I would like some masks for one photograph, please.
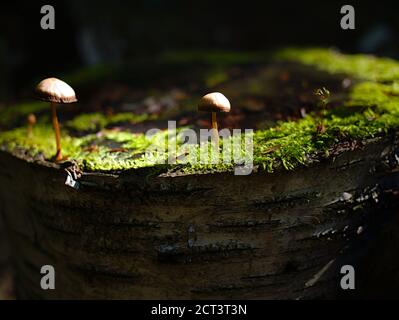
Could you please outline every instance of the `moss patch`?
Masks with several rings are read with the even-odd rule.
[[[84,131],[82,132],[99,130],[103,129],[109,125],[120,123],[125,123],[134,124],[148,120],[153,118],[147,114],[139,114],[129,113],[120,113],[113,115],[105,115],[102,113],[93,113],[83,114],[76,117],[70,121],[66,124],[68,128],[78,131]]]
[[[343,73],[359,79],[384,82],[391,81],[399,81],[399,63],[393,60],[386,58],[378,58],[374,56],[361,54],[353,55],[345,55],[333,50],[318,48],[307,49],[293,48],[287,48],[276,53],[275,58],[286,61],[289,60],[317,67],[331,73]]]
[[[338,144],[345,141],[357,141],[385,134],[399,127],[399,64],[393,60],[361,55],[344,55],[327,49],[288,49],[278,52],[275,56],[278,61],[292,61],[311,66],[332,74],[342,74],[353,80],[355,84],[349,89],[349,98],[334,107],[311,113],[299,120],[278,122],[276,126],[263,130],[258,130],[253,133],[254,146],[253,163],[268,172],[273,172],[280,169],[292,170],[301,165],[306,165],[327,157]],[[121,113],[109,116],[99,113],[80,115],[66,123],[62,135],[63,153],[71,159],[75,159],[84,171],[118,171],[149,167],[178,170],[188,173],[209,172],[232,170],[241,160],[227,164],[222,164],[223,155],[218,161],[211,143],[205,143],[207,163],[195,164],[204,151],[197,145],[186,145],[178,138],[176,142],[178,151],[171,150],[168,145],[168,131],[160,131],[148,138],[142,133],[136,134],[126,131],[106,130],[108,126],[117,123],[136,123],[154,119],[144,115],[135,115],[131,113]],[[51,124],[47,121],[42,121],[34,128],[32,137],[27,136],[25,127],[17,128],[0,134],[0,144],[3,149],[11,152],[21,147],[33,155],[41,154],[48,160],[54,155],[55,146]],[[2,121],[9,121],[22,112],[32,112],[48,106],[40,104],[7,110],[1,116]],[[223,69],[218,68],[210,70],[208,80],[213,86],[227,80]],[[238,140],[241,150],[230,150],[230,155],[244,150],[245,134],[220,142],[222,146]],[[72,136],[73,131],[97,132],[80,137]],[[318,129],[321,116],[325,128],[321,133]],[[245,55],[238,57],[239,62],[250,59]],[[175,133],[179,136],[185,128],[179,128]],[[168,159],[173,159],[175,164],[165,164]],[[238,58],[229,56],[227,62]],[[176,57],[180,62],[182,57]],[[260,57],[256,56],[254,61]]]

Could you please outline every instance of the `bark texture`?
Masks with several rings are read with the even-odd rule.
[[[85,173],[80,180],[81,188],[77,191],[65,185],[66,171],[57,167],[28,161],[0,152],[0,175],[1,209],[12,246],[12,255],[16,270],[16,284],[19,297],[28,298],[215,299],[291,299],[330,298],[342,295],[339,286],[341,265],[351,264],[360,270],[360,275],[369,273],[370,253],[377,252],[374,239],[380,232],[381,221],[390,221],[389,208],[395,204],[393,195],[398,184],[398,139],[396,135],[367,141],[363,147],[345,151],[335,158],[291,172],[282,171],[274,174],[256,173],[249,176],[235,176],[231,173],[189,176],[149,176],[146,172],[135,171],[114,175]],[[44,291],[40,287],[40,268],[44,265],[54,265],[56,272],[56,289]],[[397,225],[390,225],[392,235],[397,231]]]

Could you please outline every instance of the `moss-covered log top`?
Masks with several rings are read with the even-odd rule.
[[[326,49],[285,49],[272,54],[216,53],[176,54],[159,57],[157,64],[142,62],[127,66],[103,66],[82,71],[62,78],[73,86],[80,101],[76,105],[59,106],[58,110],[62,127],[63,154],[86,172],[116,172],[144,168],[189,174],[232,170],[236,164],[224,164],[222,156],[218,163],[198,164],[199,146],[194,145],[185,150],[185,158],[181,161],[181,155],[167,150],[168,120],[176,120],[178,133],[187,128],[211,128],[210,114],[198,114],[196,109],[199,98],[207,92],[216,91],[224,93],[231,100],[232,112],[219,115],[219,128],[238,129],[254,129],[253,138],[254,143],[253,162],[256,170],[271,172],[278,170],[290,170],[335,156],[346,150],[360,147],[371,138],[378,138],[395,131],[399,124],[399,63],[392,60],[363,55],[346,55]],[[55,152],[55,142],[51,124],[49,105],[41,102],[28,102],[0,110],[0,146],[3,150],[30,161],[51,162]],[[28,113],[34,113],[38,120],[31,135],[27,135],[26,120]],[[324,102],[315,94],[315,90],[325,87],[331,94]],[[163,129],[149,139],[144,134],[151,128]],[[161,164],[171,158],[175,160],[175,164]],[[153,151],[145,152],[151,145]],[[178,147],[184,142],[177,140]]]

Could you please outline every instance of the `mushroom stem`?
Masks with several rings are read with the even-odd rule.
[[[27,133],[29,138],[31,138],[33,135],[33,127],[36,123],[36,118],[34,114],[32,113],[30,113],[27,118]]]
[[[217,126],[217,123],[216,112],[212,112],[212,139],[214,142],[216,147],[220,146],[219,145],[218,124]]]
[[[33,137],[32,136],[32,124],[29,123],[27,129],[27,133],[29,138]]]
[[[53,102],[51,102],[52,116],[52,121],[55,133],[56,141],[56,146],[57,150],[55,158],[56,161],[58,161],[62,160],[61,144],[60,133],[59,125],[56,110],[56,104]]]

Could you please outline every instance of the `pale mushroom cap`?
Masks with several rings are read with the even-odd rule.
[[[215,93],[210,93],[202,97],[199,103],[198,107],[198,111],[215,112],[230,112],[231,106],[229,100],[222,94],[218,92],[213,92]]]
[[[75,92],[67,83],[56,78],[47,78],[39,83],[36,87],[36,92],[38,99],[45,101],[65,104],[68,103],[72,103],[77,101],[76,97]]]

